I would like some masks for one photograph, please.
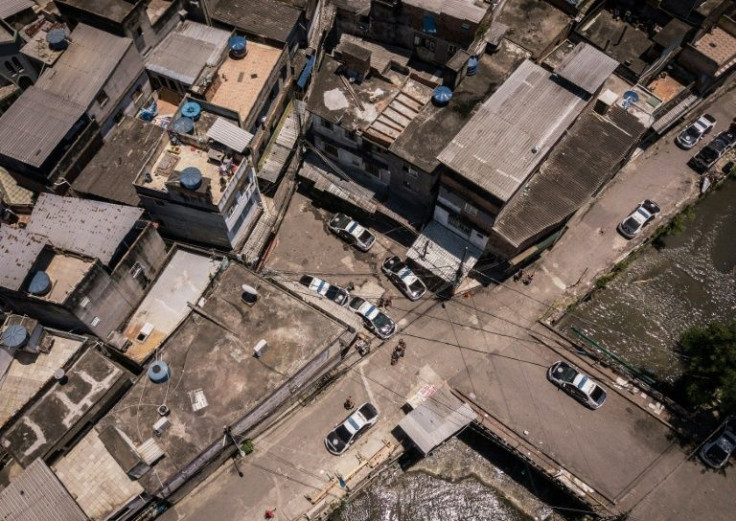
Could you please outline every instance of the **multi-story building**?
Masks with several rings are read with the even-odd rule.
[[[133,114],[150,93],[150,86],[141,57],[130,39],[119,37],[80,23],[63,45],[67,46],[53,67],[44,70],[35,85],[27,90],[0,118],[0,164],[18,176],[20,180],[31,188],[40,189],[69,184],[101,145],[100,136],[104,136],[127,114]]]
[[[179,13],[182,8],[182,0],[55,0],[54,2],[62,16],[72,21],[87,24],[120,37],[126,37],[132,39],[136,48],[141,54],[145,54],[160,41],[182,20]]]
[[[165,244],[152,224],[141,220],[143,209],[46,194],[42,194],[36,204],[26,229],[17,229],[6,226],[0,227],[0,256],[4,267],[0,279],[0,299],[5,307],[38,319],[51,326],[82,332],[91,332],[104,339],[124,322],[142,299],[150,282],[155,279],[166,258]]]
[[[187,97],[169,127],[169,135],[162,138],[158,147],[135,180],[135,187],[141,203],[163,234],[182,240],[229,250],[241,246],[250,230],[262,212],[261,198],[249,149],[254,136],[238,126],[238,121],[227,117],[230,113],[203,101],[195,101]],[[182,115],[182,111],[196,116],[196,120]]]

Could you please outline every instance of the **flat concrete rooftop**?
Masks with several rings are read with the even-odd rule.
[[[196,304],[220,265],[220,261],[207,256],[176,248],[168,263],[133,314],[124,330],[124,335],[131,343],[125,355],[139,363],[147,359],[150,354],[163,343],[190,312],[189,304]],[[141,336],[142,330],[146,324],[150,324],[145,333]]]
[[[161,437],[154,439],[166,455],[138,482],[149,492],[155,491],[205,448],[222,438],[224,425],[231,425],[283,384],[308,362],[336,341],[346,328],[306,304],[239,265],[231,264],[221,275],[216,285],[205,297],[206,301],[200,311],[192,313],[163,346],[158,357],[169,365],[172,375],[166,383],[154,384],[144,374],[118,406],[99,422],[97,429],[101,431],[112,424],[129,437],[136,446],[153,436],[152,427],[159,418],[157,406],[165,403],[171,411],[167,417],[171,424]],[[243,283],[258,289],[258,302],[250,308],[241,298]],[[253,348],[263,338],[269,346],[260,358],[253,357]]]
[[[54,382],[51,388],[9,428],[2,438],[2,445],[24,468],[38,457],[42,457],[58,443],[88,412],[99,404],[127,373],[96,350],[92,349],[84,353],[67,371],[68,380],[64,383]]]
[[[52,283],[51,291],[46,295],[42,297],[37,297],[51,302],[60,303],[64,303],[69,295],[77,286],[82,280],[93,265],[93,261],[68,254],[53,251],[46,249],[40,256],[36,269],[43,269],[51,279]]]
[[[509,28],[504,37],[529,51],[534,59],[538,58],[567,28],[571,23],[571,17],[544,0],[508,0],[502,9],[500,14],[495,19]]]
[[[228,57],[220,67],[215,81],[216,89],[213,94],[207,93],[207,99],[214,104],[237,112],[242,123],[250,116],[257,99],[266,85],[268,79],[277,64],[282,51],[278,48],[248,40],[246,57],[239,59],[235,59]]]
[[[68,336],[60,336],[47,331],[53,340],[53,344],[47,353],[42,352],[35,354],[22,351],[17,351],[4,377],[0,382],[0,426],[2,426],[34,397],[53,377],[55,371],[66,366],[70,360],[81,350],[85,342],[85,337]]]

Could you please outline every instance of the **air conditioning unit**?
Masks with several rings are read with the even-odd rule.
[[[153,431],[156,436],[160,437],[169,428],[171,424],[167,417],[163,416],[158,419],[153,425]]]
[[[254,355],[256,358],[260,358],[265,352],[268,348],[268,346],[267,342],[263,339],[262,339],[255,345],[254,350]]]

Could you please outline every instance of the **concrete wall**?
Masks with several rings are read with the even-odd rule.
[[[126,295],[128,299],[140,302],[145,295],[147,287],[151,281],[155,280],[165,263],[167,258],[166,245],[155,227],[150,223],[140,224],[145,227],[132,245],[111,273],[112,279],[116,282],[122,293]]]
[[[0,287],[0,303],[6,308],[12,309],[16,314],[27,315],[40,321],[45,325],[62,329],[66,331],[75,330],[80,333],[88,331],[86,325],[68,309],[61,305],[28,295],[21,291],[17,292]]]
[[[135,117],[138,111],[152,94],[152,87],[147,74],[143,71],[138,79],[125,94],[118,104],[111,112],[111,116],[107,120],[100,130],[101,135],[105,136],[121,121],[123,115]]]

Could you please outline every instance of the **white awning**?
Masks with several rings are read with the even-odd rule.
[[[243,153],[252,140],[254,136],[250,133],[234,124],[222,118],[218,117],[207,132],[207,137],[225,146],[238,153]]]

